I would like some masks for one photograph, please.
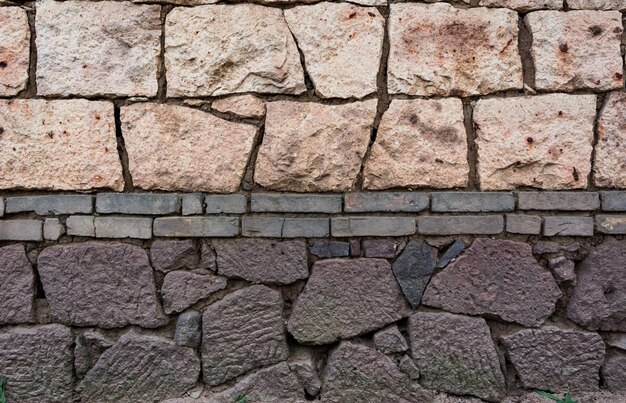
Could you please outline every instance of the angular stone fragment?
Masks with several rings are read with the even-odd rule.
[[[599,382],[599,370],[604,358],[605,348],[601,338],[597,333],[585,332],[548,326],[540,329],[525,329],[501,338],[508,357],[515,369],[523,387],[535,389],[565,392],[570,391],[584,391],[597,390]]]
[[[434,398],[433,393],[424,389],[416,382],[411,382],[408,376],[399,370],[396,364],[390,358],[375,350],[366,346],[343,341],[331,353],[325,370],[321,397],[322,401],[332,403],[355,402],[430,402]]]
[[[42,95],[74,95],[91,96],[104,95],[127,96],[155,96],[158,88],[157,73],[160,48],[160,5],[137,5],[127,2],[105,1],[94,3],[79,1],[59,1],[45,0],[37,4],[36,20],[37,70],[37,92]]]
[[[104,351],[113,345],[113,341],[96,331],[91,330],[77,336],[75,341],[74,356],[74,366],[78,377],[82,379],[95,364]]]
[[[578,271],[578,283],[569,301],[567,309],[567,315],[573,322],[593,330],[616,331],[626,332],[626,307],[623,303],[626,299],[626,241],[607,237],[602,244],[596,246],[580,265]]]
[[[313,5],[296,7],[285,10],[285,18],[303,54],[307,72],[313,83],[317,95],[323,98],[360,98],[377,91],[377,76],[382,53],[384,30],[384,18],[375,8],[358,6],[348,3],[336,3],[324,2]]]
[[[418,379],[420,375],[419,370],[412,359],[407,355],[403,355],[398,365],[399,369],[403,372],[408,375],[411,380]]]
[[[129,168],[135,186],[145,189],[200,191],[230,193],[238,190],[251,152],[257,136],[257,128],[251,125],[230,122],[198,110],[181,106],[147,103],[140,103],[121,108],[122,131],[129,159]]]
[[[0,76],[0,96],[10,96],[15,95],[25,88],[28,81],[30,54],[30,30],[26,11],[18,7],[4,7],[0,9],[0,36],[2,39],[2,47],[0,50],[0,70],[2,73]]]
[[[50,240],[55,241],[59,239],[66,229],[64,227],[58,218],[45,218],[44,222],[43,231],[43,236],[45,240]]]
[[[201,250],[200,261],[201,268],[207,269],[212,271],[216,271],[217,267],[216,258],[216,254],[209,243],[205,241],[206,242],[202,242]]]
[[[567,4],[569,9],[574,10],[584,9],[603,10],[626,10],[626,2],[623,0],[567,0]]]
[[[408,350],[408,346],[404,337],[398,329],[397,325],[393,324],[376,332],[373,337],[374,343],[378,350],[385,354],[399,353]]]
[[[51,316],[55,322],[77,326],[97,326],[103,328],[123,327],[132,324],[154,329],[167,323],[167,319],[163,313],[157,299],[153,274],[146,252],[138,246],[121,243],[86,242],[47,247],[38,256],[38,269],[45,293],[50,306]]]
[[[467,139],[464,126],[463,105],[459,99],[426,100],[419,99],[407,100],[393,100],[389,108],[383,115],[375,142],[372,148],[371,154],[365,165],[364,176],[364,187],[368,189],[383,189],[397,187],[429,187],[440,188],[463,187],[467,185],[469,170],[467,155]]]
[[[563,6],[563,2],[559,0],[480,0],[479,5],[489,7],[501,7],[513,9],[523,12],[532,11],[542,9],[551,9],[560,10]]]
[[[492,341],[489,328],[484,319],[443,313],[418,312],[410,317],[408,327],[412,356],[420,370],[420,383],[425,387],[463,395],[473,395],[486,400],[499,401],[506,393],[504,380],[496,350]]]
[[[39,402],[62,403],[72,401],[73,389],[73,382],[72,367],[73,363],[72,350],[73,338],[69,328],[57,324],[27,328],[16,328],[0,332],[0,377],[6,380],[6,387],[5,391],[7,402]]]
[[[201,340],[201,316],[199,312],[192,310],[190,310],[180,314],[177,320],[174,341],[176,345],[194,348],[194,349],[199,347]]]
[[[626,351],[626,334],[619,334],[616,333],[608,335],[605,339],[605,341],[609,346],[617,348]]]
[[[251,4],[215,5],[186,8],[177,8],[168,13],[165,25],[165,64],[167,73],[168,95],[174,97],[214,96],[226,94],[247,92],[299,94],[306,91],[303,72],[297,47],[285,20],[282,10]]]
[[[109,102],[80,100],[13,99],[0,101],[0,128],[2,140],[0,144],[0,173],[0,189],[22,188],[27,189],[71,190],[85,190],[99,188],[109,188],[119,191],[123,189],[124,183],[121,166],[117,150],[113,104]]]
[[[123,401],[159,401],[167,398],[180,396],[195,385],[200,373],[200,360],[195,351],[189,348],[176,346],[172,341],[161,337],[142,335],[137,334],[131,331],[122,335],[118,342],[102,354],[96,364],[87,374],[78,387],[82,401],[116,402]]]
[[[404,243],[400,244],[391,240],[385,239],[371,239],[369,240],[363,240],[362,245],[363,250],[365,257],[376,258],[393,258],[401,251],[404,246]]]
[[[556,302],[562,294],[551,274],[537,263],[532,254],[530,244],[504,240],[494,240],[487,238],[479,238],[454,262],[433,277],[425,291],[422,300],[423,304],[444,309],[453,312],[474,315],[487,314],[495,316],[505,321],[518,323],[524,326],[540,326],[554,311]]]
[[[573,189],[586,187],[589,174],[593,139],[593,127],[596,111],[596,97],[592,95],[547,94],[547,95],[483,99],[478,101],[474,111],[474,126],[476,130],[478,149],[478,171],[481,189],[500,190],[526,186],[530,186],[545,189]]]
[[[280,293],[262,285],[256,285],[238,290],[228,295],[221,300],[209,306],[204,312],[202,320],[203,326],[202,351],[203,379],[209,386],[218,385],[258,367],[270,365],[284,360],[289,356],[284,329],[283,312],[283,300]]]
[[[436,251],[424,242],[416,240],[411,240],[401,254],[392,265],[394,275],[402,290],[405,296],[413,308],[416,308],[420,303],[424,291],[435,268],[436,258]]]
[[[248,94],[240,95],[219,99],[215,101],[211,104],[212,109],[225,113],[232,113],[240,116],[252,118],[260,118],[265,116],[266,111],[265,102],[255,96]]]
[[[454,259],[461,253],[465,250],[465,243],[461,240],[457,240],[451,245],[450,245],[439,259],[436,266],[438,268],[444,268]]]
[[[609,354],[602,367],[602,378],[608,389],[612,391],[617,391],[626,390],[626,354],[619,352],[614,352]]]
[[[370,140],[370,132],[373,126],[376,109],[376,100],[339,105],[325,105],[308,102],[277,101],[268,103],[264,138],[258,154],[255,173],[255,181],[268,189],[301,192],[324,191],[346,191],[351,189],[354,185]]]
[[[7,324],[20,324],[33,322],[35,318],[34,313],[34,306],[35,282],[32,266],[27,257],[24,246],[19,244],[15,244],[0,248],[0,325]]]
[[[621,91],[609,93],[601,112],[597,129],[599,137],[595,150],[594,170],[595,174],[594,179],[597,186],[605,187],[626,188],[626,158],[624,155],[626,152],[626,92]]]
[[[388,91],[393,94],[460,96],[483,94],[499,91],[523,88],[522,65],[517,46],[518,38],[518,16],[513,10],[479,8],[461,9],[445,3],[427,4],[391,4],[389,35],[390,33],[390,48],[388,72]]]
[[[150,247],[150,257],[152,265],[155,270],[167,273],[169,271],[187,268],[192,269],[197,267],[199,263],[199,257],[192,240],[155,240]]]
[[[576,279],[575,268],[575,263],[571,260],[568,259],[563,256],[559,256],[548,261],[548,264],[558,282],[563,282],[572,281]]]
[[[608,234],[626,234],[626,216],[599,215],[599,214],[595,216],[596,226],[596,230],[601,233]]]
[[[318,374],[315,362],[311,354],[311,349],[297,348],[290,352],[290,356],[288,364],[290,368],[296,375],[308,394],[312,396],[318,395],[321,388],[321,381]]]
[[[208,297],[216,292],[225,288],[227,281],[225,277],[216,276],[205,270],[198,270],[193,272],[185,271],[175,271],[168,273],[165,277],[161,291],[165,313],[170,314],[176,312],[180,312],[199,301]]]
[[[347,338],[372,331],[408,315],[409,309],[387,261],[382,259],[330,259],[314,262],[312,273],[303,291],[295,302],[288,324],[289,332],[302,344],[328,344],[342,338]]]

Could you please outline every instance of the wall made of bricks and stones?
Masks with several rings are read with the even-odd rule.
[[[325,2],[316,0],[0,0],[0,400],[9,403],[165,402],[170,403],[384,403],[549,403],[568,396],[577,403],[626,403],[626,177],[625,0],[362,0]]]

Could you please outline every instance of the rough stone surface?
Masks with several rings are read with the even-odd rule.
[[[346,242],[329,241],[315,242],[310,248],[310,253],[318,257],[324,258],[337,257],[345,257],[350,256],[350,243]]]
[[[198,110],[181,106],[146,103],[141,103],[121,108],[122,131],[129,158],[129,167],[134,185],[143,189],[202,191],[224,193],[234,192],[238,190],[251,152],[257,136],[257,128],[251,125],[230,122]],[[175,9],[170,14],[174,13],[181,9]]]
[[[626,216],[600,215],[596,215],[596,228],[598,232],[606,234],[626,234]]]
[[[11,213],[28,212],[32,211],[39,215],[51,215],[74,214],[78,213],[89,214],[93,213],[93,197],[88,195],[48,195],[44,196],[28,196],[8,197],[6,200],[6,213]]]
[[[2,140],[0,144],[0,153],[3,157],[0,161],[0,189],[14,189],[85,190],[99,188],[110,188],[120,192],[123,188],[124,182],[117,147],[113,106],[111,102],[78,100],[13,99],[0,101],[0,119],[2,130]]]
[[[492,212],[513,211],[515,208],[515,198],[513,193],[507,192],[437,192],[432,194],[431,210],[434,212]]]
[[[126,216],[122,217],[98,216],[94,218],[95,232],[96,238],[127,238],[150,239],[152,236],[152,225],[153,219],[150,217],[130,217]]]
[[[419,370],[414,361],[407,355],[403,355],[398,364],[399,369],[403,372],[408,375],[411,380],[418,379],[420,375]]]
[[[595,150],[594,172],[595,184],[602,187],[626,188],[626,158],[624,157],[626,140],[626,92],[613,92],[608,95],[598,121],[598,125],[597,129],[599,138]]]
[[[601,196],[602,204],[602,209],[605,211],[626,211],[626,191],[614,191],[608,192],[600,192]]]
[[[341,105],[325,105],[307,102],[276,101],[268,103],[264,138],[258,154],[255,173],[255,181],[268,189],[299,192],[322,191],[346,191],[351,189],[354,185],[370,140],[370,132],[373,125],[376,108],[376,100],[371,100]]]
[[[43,238],[46,240],[50,240],[55,241],[59,239],[63,233],[64,233],[65,229],[61,222],[58,218],[45,218],[43,228]]]
[[[103,328],[122,327],[133,324],[148,328],[156,328],[168,322],[159,305],[156,295],[153,271],[149,264],[146,252],[138,246],[119,243],[87,242],[47,247],[38,256],[38,269],[45,293],[50,306],[51,316],[55,322],[78,326],[97,326]]]
[[[296,238],[302,237],[311,238],[319,238],[328,237],[330,233],[330,223],[328,218],[297,218],[278,216],[244,216],[242,219],[242,235],[246,237]]]
[[[200,261],[199,257],[192,240],[155,240],[150,247],[150,257],[152,265],[156,271],[167,272],[180,269],[194,269],[199,265]]]
[[[359,217],[351,216],[334,217],[331,219],[332,235],[336,237],[373,236],[401,236],[414,234],[416,231],[416,223],[414,217],[400,217],[396,216],[392,217],[374,216],[370,217],[366,216]]]
[[[558,283],[559,282],[565,282],[574,281],[576,278],[575,267],[575,263],[571,260],[568,259],[563,256],[559,256],[548,261],[549,268],[553,273]]]
[[[479,238],[454,262],[433,277],[425,291],[422,300],[425,305],[441,308],[453,312],[475,315],[489,314],[508,322],[515,322],[525,326],[540,326],[548,316],[554,312],[556,302],[562,294],[551,274],[537,263],[532,254],[530,244],[504,240],[492,240],[488,238]]]
[[[251,195],[251,210],[257,212],[270,212],[315,213],[340,213],[342,210],[342,195],[299,194],[269,193],[255,193]]]
[[[621,14],[616,11],[570,11],[566,13],[557,11],[539,11],[528,14],[524,19],[533,39],[531,50],[535,72],[535,88],[540,90],[569,91],[585,89],[605,90],[623,87],[623,63],[620,50],[621,36],[623,31]]]
[[[250,94],[246,94],[244,95],[240,95],[219,99],[215,101],[211,104],[212,109],[216,110],[223,113],[232,113],[241,116],[251,118],[260,118],[265,116],[266,111],[265,102],[262,100]]]
[[[370,240],[363,240],[362,245],[363,252],[365,257],[376,258],[394,258],[401,250],[404,246],[404,243],[400,244],[392,240],[384,239],[372,239]]]
[[[198,215],[203,213],[203,195],[199,193],[190,193],[188,194],[184,194],[181,196],[182,206],[182,215],[186,216],[189,215]]]
[[[347,213],[362,212],[418,212],[429,208],[429,194],[422,192],[355,192],[353,193],[348,193],[344,195],[344,210]]]
[[[393,324],[374,333],[373,338],[375,346],[378,350],[385,354],[401,353],[408,350],[408,344],[396,325]]]
[[[491,338],[490,331],[484,319],[444,313],[419,312],[410,317],[408,327],[412,355],[420,370],[420,383],[426,387],[457,394],[476,396],[486,400],[499,401],[506,393],[504,379],[497,354]]]
[[[0,49],[0,62],[2,70],[2,75],[0,75],[0,96],[8,96],[15,95],[27,87],[30,56],[29,50],[30,46],[30,31],[26,11],[18,7],[3,7],[0,11],[0,36],[2,39],[2,49]]]
[[[408,243],[403,252],[392,265],[393,272],[405,296],[413,308],[416,308],[420,303],[424,291],[428,283],[435,268],[436,260],[436,250],[432,248],[423,241],[413,240]]]
[[[66,221],[67,230],[67,234],[72,236],[76,236],[95,237],[95,231],[94,216],[69,216]]]
[[[608,335],[605,339],[605,343],[606,341],[607,345],[613,347],[626,351],[626,334],[621,334],[615,333]]]
[[[128,2],[105,1],[94,3],[79,1],[61,1],[43,0],[37,4],[36,22],[37,70],[37,92],[42,95],[79,95],[86,96],[105,95],[128,96],[155,96],[158,88],[157,72],[160,49],[160,7],[156,5],[135,5]]]
[[[74,357],[74,366],[78,377],[82,379],[95,364],[104,351],[112,346],[113,342],[109,338],[94,330],[90,330],[77,336],[75,340]]]
[[[518,209],[523,210],[551,210],[574,211],[592,211],[600,208],[600,201],[599,194],[594,192],[518,192]]]
[[[165,64],[167,73],[168,95],[173,97],[190,96],[214,96],[233,93],[249,92],[298,94],[305,91],[304,75],[297,47],[285,20],[282,10],[251,4],[213,5],[188,8],[177,8],[168,13],[165,25]]]
[[[0,286],[0,324],[16,324],[33,322],[35,318],[34,313],[34,304],[35,282],[32,266],[27,258],[24,245],[16,244],[0,248]]]
[[[580,325],[593,329],[608,331],[619,331],[626,332],[626,307],[624,303],[626,296],[626,241],[619,241],[609,237],[605,239],[603,243],[597,246],[580,265],[578,271],[578,284],[571,297],[567,309],[568,318]]]
[[[436,266],[438,268],[444,268],[454,259],[461,253],[465,250],[465,243],[461,240],[455,240],[446,250],[439,259]]]
[[[96,197],[96,211],[101,214],[117,213],[121,214],[138,215],[158,215],[179,214],[181,207],[180,197],[176,194],[166,193],[99,193]]]
[[[506,231],[510,233],[521,234],[533,235],[537,235],[541,233],[542,218],[539,216],[516,214],[507,214],[506,219]]]
[[[174,271],[169,273],[165,276],[161,291],[165,313],[170,314],[176,312],[180,312],[199,301],[226,287],[226,278],[213,275],[209,271],[199,270],[194,272],[184,271]]]
[[[311,350],[304,348],[297,348],[290,351],[288,366],[296,375],[308,394],[312,396],[317,396],[321,388],[321,380],[318,374],[315,362],[311,354]]]
[[[500,338],[505,348],[507,356],[514,367],[523,386],[527,388],[565,392],[580,390],[584,391],[597,390],[599,382],[599,370],[604,358],[605,348],[601,338],[597,333],[584,332],[548,326],[540,329],[523,329],[511,335]]]
[[[200,373],[200,360],[194,350],[188,348],[176,346],[172,341],[156,336],[139,335],[131,331],[123,335],[115,345],[105,351],[95,365],[87,374],[79,385],[80,395],[83,401],[115,402],[124,401],[153,401],[180,396],[195,385]]]
[[[176,345],[193,348],[195,349],[199,347],[201,342],[201,315],[198,311],[190,310],[180,314],[177,320],[174,341]]]
[[[614,391],[621,391],[626,390],[626,354],[621,352],[611,352],[608,356],[602,367],[602,379],[609,390]]]
[[[548,216],[544,218],[544,229],[543,234],[546,236],[593,236],[594,230],[594,226],[593,217],[573,216]]]
[[[479,5],[489,7],[501,7],[513,9],[523,12],[532,11],[542,9],[551,9],[560,10],[563,6],[563,2],[559,0],[480,0]]]
[[[203,315],[202,361],[204,382],[211,386],[220,384],[258,367],[274,364],[287,359],[288,353],[283,318],[283,300],[280,293],[262,285],[257,285],[238,290],[206,308]]]
[[[173,237],[233,237],[239,235],[239,217],[224,216],[222,217],[162,217],[154,219],[153,232],[154,236]]]
[[[583,188],[587,186],[587,179],[591,166],[591,157],[593,138],[593,127],[596,111],[596,97],[592,95],[547,94],[547,95],[484,99],[478,101],[473,113],[478,145],[478,171],[481,189],[501,190],[525,186],[530,186],[545,189],[568,189]],[[505,135],[508,141],[502,140]]]
[[[372,331],[408,315],[408,306],[394,277],[389,263],[382,259],[330,259],[314,262],[311,277],[295,303],[288,324],[289,332],[302,344],[328,344],[342,338],[347,338]]]
[[[307,71],[313,83],[316,94],[323,98],[360,98],[377,91],[377,76],[382,53],[384,30],[384,18],[375,8],[358,6],[348,3],[336,3],[324,2],[313,5],[296,7],[285,10],[285,17],[299,48],[303,53]]]
[[[465,215],[467,216],[422,216],[418,218],[418,230],[420,234],[429,235],[449,235],[466,234],[485,235],[498,234],[502,232],[504,228],[504,218],[500,215],[478,216]]]
[[[626,10],[626,2],[623,0],[567,0],[568,7],[573,10],[583,9],[606,10]]]
[[[440,188],[463,187],[467,185],[469,169],[467,158],[467,139],[464,126],[463,107],[460,99],[451,98],[434,100],[415,99],[411,100],[393,100],[388,110],[384,113],[371,154],[365,165],[364,176],[364,187],[368,189],[384,189],[396,187],[429,187]]]
[[[27,241],[42,241],[42,231],[43,223],[41,220],[19,219],[15,219],[11,220],[4,220],[0,221],[0,240]]]
[[[221,195],[213,194],[205,196],[206,212],[208,214],[216,214],[227,213],[238,214],[245,213],[247,208],[247,199],[245,194],[237,194]]]

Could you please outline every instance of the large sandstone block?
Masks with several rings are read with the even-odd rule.
[[[257,128],[251,125],[230,122],[198,110],[181,106],[146,103],[138,103],[121,109],[122,131],[128,154],[130,171],[135,186],[145,189],[199,191],[228,193],[238,190],[257,135]]]
[[[255,173],[255,182],[269,189],[300,192],[323,191],[346,191],[352,188],[356,180],[370,140],[370,133],[373,126],[377,104],[375,100],[339,105],[325,105],[307,102],[276,101],[268,103],[264,138],[258,154]]]
[[[25,89],[28,81],[30,54],[30,30],[26,11],[18,7],[4,7],[0,9],[0,38],[2,38],[2,45],[0,49],[0,96],[11,96],[16,94]]]
[[[617,11],[570,11],[566,12],[552,11],[536,11],[525,16],[525,23],[532,35],[531,53],[535,71],[535,88],[540,90],[561,91],[570,91],[588,89],[603,91],[623,87],[623,62],[620,49],[621,37],[623,31],[621,14]]]
[[[165,25],[165,64],[167,73],[168,95],[173,97],[194,96],[213,96],[234,93],[250,92],[299,94],[306,91],[303,72],[297,47],[285,20],[282,10],[251,4],[213,5],[186,8],[176,8],[168,14]]]
[[[285,18],[304,56],[307,71],[318,95],[324,98],[360,98],[377,91],[377,76],[382,53],[384,30],[384,19],[377,9],[370,7],[362,7],[347,3],[336,3],[324,2],[313,5],[296,7],[285,10]]]
[[[93,96],[104,95],[127,96],[155,96],[158,88],[157,71],[160,48],[160,5],[136,5],[128,2],[106,1],[96,2],[43,0],[37,3],[36,15],[37,75],[37,92],[42,95],[72,95]]]
[[[53,321],[74,326],[96,326],[104,328],[123,327],[129,325],[137,325],[149,328],[159,327],[167,323],[167,319],[163,313],[157,299],[153,272],[146,253],[141,247],[120,243],[86,242],[47,247],[38,256],[38,269],[48,303]]]
[[[390,48],[388,71],[388,90],[393,94],[460,96],[483,94],[499,91],[522,88],[523,83],[521,58],[518,52],[518,16],[513,10],[480,8],[460,9],[446,3],[426,4],[400,4],[391,4],[389,24]]]
[[[124,182],[117,148],[113,104],[109,102],[78,100],[13,99],[0,101],[0,173],[0,189],[16,189],[85,190],[97,188],[110,188],[119,191],[123,189]]]
[[[33,322],[35,318],[34,315],[34,305],[35,283],[32,266],[27,257],[24,246],[19,244],[15,244],[0,248],[0,292],[0,324],[16,324]]]
[[[498,190],[529,186],[545,189],[577,189],[586,187],[588,175],[591,168],[591,158],[593,139],[593,127],[596,111],[596,98],[592,95],[547,94],[547,95],[484,99],[478,101],[474,111],[474,125],[477,137],[476,142],[478,146],[478,172],[481,189]]]
[[[597,129],[599,138],[595,150],[594,170],[595,174],[595,185],[604,187],[626,188],[626,92],[621,91],[609,93],[599,117]]]
[[[463,106],[460,99],[451,99],[429,100],[418,99],[410,100],[393,100],[381,120],[376,139],[364,168],[364,187],[368,189],[382,189],[398,187],[423,187],[440,188],[463,187],[467,185],[469,170],[467,155],[467,139],[464,123]]]

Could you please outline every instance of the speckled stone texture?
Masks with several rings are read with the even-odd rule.
[[[24,245],[16,244],[0,248],[0,286],[0,324],[16,324],[33,322],[35,318],[34,313],[34,305],[35,283],[34,275],[31,263],[27,259]]]
[[[26,88],[28,80],[28,73],[30,57],[30,32],[26,11],[17,7],[4,7],[0,9],[0,36],[2,39],[2,46],[0,49],[0,96],[10,96],[15,95]]]
[[[608,96],[599,117],[597,130],[599,135],[598,142],[595,148],[595,161],[594,159],[595,183],[597,186],[613,188],[626,188],[626,138],[626,92],[621,91],[617,92],[611,92]]]

